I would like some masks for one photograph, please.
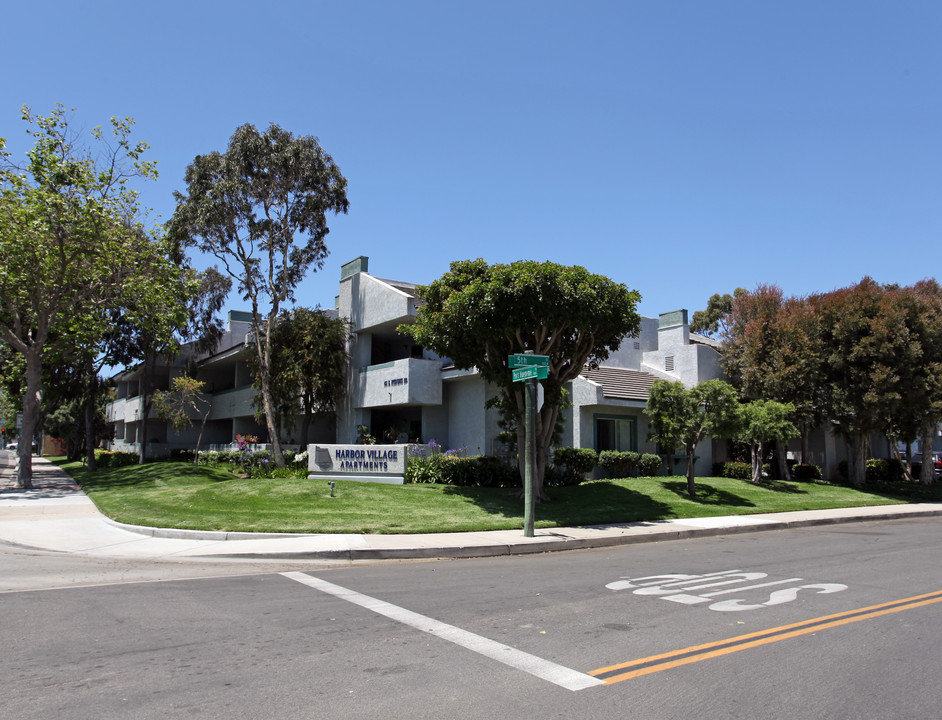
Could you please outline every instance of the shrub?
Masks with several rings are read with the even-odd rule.
[[[876,459],[872,458],[867,460],[866,467],[866,482],[893,482],[902,480],[904,476],[903,469],[903,464],[895,458],[888,459],[880,458]]]
[[[888,475],[889,469],[886,460],[882,459],[877,459],[871,458],[866,461],[866,467],[865,476],[867,482],[882,482],[886,480]]]
[[[738,462],[724,462],[714,464],[713,472],[714,476],[729,478],[748,480],[752,479],[752,467],[750,463]]]
[[[811,464],[795,464],[791,469],[792,476],[794,480],[808,481],[811,480],[821,480],[823,477],[821,469],[819,466]]]
[[[476,470],[478,477],[478,484],[483,487],[521,487],[522,483],[519,471],[516,465],[494,456],[476,456],[475,460],[477,465]]]
[[[597,454],[595,450],[588,448],[558,447],[553,454],[553,460],[554,464],[567,466],[576,472],[585,474],[593,470],[597,462]]]
[[[242,462],[243,453],[237,450],[228,450],[226,451],[220,451],[218,455],[218,461],[222,463],[227,463],[233,465],[238,465]]]
[[[179,462],[192,462],[195,455],[195,450],[184,448],[172,448],[168,454],[168,460]]]
[[[262,450],[257,452],[243,453],[241,459],[241,465],[247,469],[265,467],[272,464],[272,457],[269,451]]]
[[[476,486],[475,458],[470,458],[454,455],[442,454],[441,471],[441,482],[444,484],[463,487]]]
[[[512,487],[520,485],[520,477],[516,467],[495,457],[483,456],[461,457],[454,455],[435,453],[427,457],[421,454],[412,455],[408,462],[405,475],[406,482],[418,484],[425,483],[435,483],[466,487]]]
[[[254,471],[251,477],[282,478],[307,478],[307,470],[295,464],[281,468],[276,466],[263,470],[259,469],[257,475]],[[261,473],[265,473],[263,476]]]
[[[543,487],[562,487],[579,485],[583,478],[571,471],[571,469],[565,466],[558,466],[551,464],[547,464],[544,471]]]
[[[95,457],[97,466],[101,468],[115,468],[133,465],[138,463],[139,458],[137,454],[128,452],[114,451],[95,451]]]
[[[639,468],[639,475],[643,477],[649,477],[657,475],[662,463],[662,459],[659,455],[647,453],[641,455],[638,468]]]
[[[577,485],[585,479],[587,474],[593,470],[597,461],[597,452],[590,448],[557,447],[553,454],[553,470],[551,474],[552,483],[546,483],[547,479],[544,475],[544,483],[548,484],[569,485]]]
[[[409,458],[404,478],[407,483],[413,483],[417,484],[428,483],[442,483],[442,477],[441,464],[444,457],[437,453],[427,457],[423,455],[419,454]]]
[[[197,465],[216,465],[219,461],[219,451],[201,451],[197,457]]]
[[[626,478],[634,476],[639,466],[641,459],[640,453],[629,451],[625,452],[617,451],[602,451],[599,456],[599,465],[606,473],[611,478]]]

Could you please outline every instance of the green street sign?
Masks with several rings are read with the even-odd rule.
[[[548,368],[549,364],[549,357],[542,355],[518,354],[508,355],[508,366],[511,368],[521,368],[531,366],[540,366]],[[544,377],[540,379],[545,379],[545,375]]]
[[[532,366],[516,368],[512,370],[512,382],[519,382],[534,379],[548,379],[548,367],[543,366],[531,365]]]

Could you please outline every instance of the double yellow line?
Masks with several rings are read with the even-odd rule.
[[[587,674],[601,679],[607,684],[614,684],[622,681],[775,642],[892,613],[916,608],[942,601],[942,591],[935,592],[827,616],[687,648],[593,670]]]

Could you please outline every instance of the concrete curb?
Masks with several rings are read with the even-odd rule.
[[[121,523],[103,515],[102,518],[105,523],[122,530],[149,537],[169,539],[179,539],[217,541],[251,540],[318,537],[316,533],[265,533],[193,530],[144,526]]]
[[[644,533],[629,533],[588,538],[562,538],[514,543],[497,543],[490,545],[464,545],[433,547],[361,548],[233,553],[213,553],[212,557],[281,559],[368,560],[447,559],[495,557],[545,553],[697,538],[850,523],[942,516],[942,510],[911,510],[913,511],[879,513],[862,516],[826,517],[773,521],[744,525],[736,525],[707,528],[670,528]],[[239,539],[262,539],[257,535],[241,533],[250,536]],[[316,535],[290,535],[290,537],[316,537]]]

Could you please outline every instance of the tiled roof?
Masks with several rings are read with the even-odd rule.
[[[604,397],[618,399],[647,401],[650,387],[658,378],[645,372],[620,368],[602,366],[594,370],[584,369],[580,376],[601,385]]]

